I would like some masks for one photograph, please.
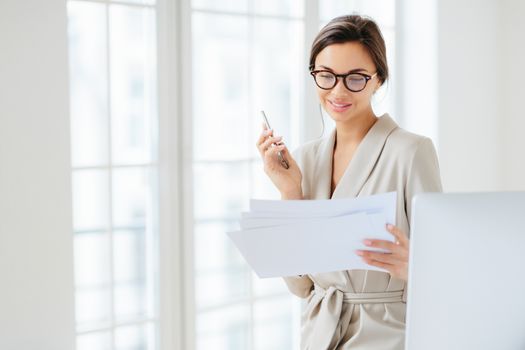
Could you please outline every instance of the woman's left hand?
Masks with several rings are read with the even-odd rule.
[[[362,257],[363,261],[368,264],[374,266],[387,270],[393,277],[406,281],[408,281],[408,269],[409,247],[409,240],[405,234],[397,227],[389,224],[387,227],[387,231],[391,233],[395,238],[395,242],[383,240],[371,239],[364,240],[364,245],[385,250],[389,252],[381,252],[366,250],[357,250],[355,253]]]

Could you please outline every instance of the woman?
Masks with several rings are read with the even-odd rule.
[[[393,241],[365,240],[365,246],[385,248],[390,253],[380,253],[367,250],[347,253],[360,255],[367,264],[382,268],[386,272],[362,270],[354,270],[286,277],[285,280],[291,292],[300,297],[307,298],[307,304],[302,316],[301,349],[317,350],[322,349],[404,349],[406,301],[406,286],[408,277],[409,223],[412,196],[420,192],[440,192],[441,186],[438,163],[434,147],[430,139],[410,133],[398,127],[387,113],[380,117],[375,116],[371,106],[372,95],[388,80],[388,72],[385,43],[378,27],[371,19],[354,15],[335,18],[322,29],[315,39],[311,49],[309,68],[316,84],[320,103],[335,122],[336,128],[328,137],[310,142],[302,146],[291,156],[279,137],[274,136],[272,130],[263,130],[257,145],[263,159],[265,171],[279,190],[283,199],[321,199],[355,197],[397,191],[397,226],[388,225],[387,229],[393,236]],[[280,165],[277,154],[280,150],[290,165],[287,170]]]

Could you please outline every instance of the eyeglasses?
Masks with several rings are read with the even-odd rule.
[[[310,73],[313,77],[317,86],[322,89],[327,90],[333,89],[337,84],[339,77],[343,79],[344,86],[349,90],[353,92],[359,92],[363,90],[366,86],[367,82],[376,76],[377,72],[371,76],[363,73],[358,73],[336,74],[330,71],[326,70],[315,70]]]

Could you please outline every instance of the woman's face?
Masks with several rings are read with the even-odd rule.
[[[325,90],[317,87],[317,92],[321,103],[324,108],[336,122],[346,122],[363,115],[371,110],[371,100],[373,93],[379,88],[380,83],[377,75],[367,82],[366,86],[362,91],[356,92],[352,92],[345,87],[341,78],[339,78],[335,87],[329,90]],[[326,47],[316,56],[314,70],[329,70],[336,74],[345,74],[351,71],[359,70],[358,72],[371,76],[376,73],[376,67],[365,47],[360,42],[345,42],[347,43],[333,44]]]

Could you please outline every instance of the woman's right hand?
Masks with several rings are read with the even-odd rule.
[[[302,179],[302,174],[297,164],[290,154],[288,150],[282,141],[282,137],[273,137],[273,130],[268,130],[263,124],[263,130],[258,140],[256,145],[260,153],[264,163],[264,170],[281,194],[283,199],[302,199],[302,189],[301,185]],[[288,163],[290,168],[286,169],[280,163],[278,156],[279,150]]]

